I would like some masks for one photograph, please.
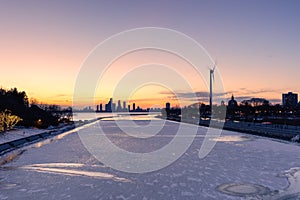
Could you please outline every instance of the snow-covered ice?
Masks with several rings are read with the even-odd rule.
[[[26,149],[12,161],[0,167],[0,199],[181,199],[295,199],[300,198],[300,148],[298,144],[228,131],[223,131],[221,137],[211,139],[218,142],[205,159],[199,159],[198,154],[207,130],[205,127],[199,127],[197,135],[192,144],[180,158],[170,165],[162,169],[146,173],[127,173],[113,169],[93,157],[85,148],[76,132],[43,142]],[[179,123],[166,121],[165,126],[157,136],[146,138],[137,138],[124,134],[114,121],[107,120],[87,126],[82,130],[93,131],[100,124],[110,140],[121,148],[134,152],[150,152],[169,144],[177,130]],[[140,125],[148,124],[146,120],[135,121]],[[106,154],[112,153],[107,150]]]

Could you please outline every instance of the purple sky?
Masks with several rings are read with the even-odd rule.
[[[299,72],[300,54],[300,1],[285,0],[279,1],[272,0],[244,1],[201,0],[197,1],[74,1],[57,0],[53,1],[14,1],[2,1],[0,3],[0,23],[1,27],[0,38],[0,63],[1,71],[0,86],[5,88],[16,87],[26,91],[30,97],[39,99],[43,101],[52,101],[59,104],[66,104],[70,103],[75,80],[81,64],[91,50],[98,44],[112,35],[125,30],[140,27],[162,27],[176,30],[184,33],[193,38],[203,46],[217,62],[226,90],[233,93],[237,96],[254,97],[263,97],[277,102],[281,97],[281,93],[290,91],[300,92]]]

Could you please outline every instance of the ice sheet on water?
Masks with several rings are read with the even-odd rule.
[[[298,198],[297,189],[299,185],[299,172],[296,167],[300,167],[300,147],[294,144],[281,142],[270,139],[262,138],[224,130],[215,147],[204,159],[200,160],[198,156],[199,148],[206,133],[206,128],[200,127],[191,147],[177,160],[167,167],[151,173],[134,174],[122,172],[112,169],[97,160],[85,149],[76,133],[67,135],[61,139],[39,148],[29,149],[15,161],[5,165],[4,167],[15,167],[10,170],[0,170],[1,184],[18,184],[13,188],[1,189],[1,196],[13,199],[59,199],[67,196],[73,199],[115,199],[119,197],[127,199],[219,199],[244,199],[245,197],[219,192],[216,187],[226,184],[239,184],[229,190],[246,193],[250,197],[258,194],[258,186],[269,189],[271,193],[261,193],[263,199],[286,198]],[[140,147],[139,152],[146,152],[155,148],[159,148],[173,137],[177,130],[176,123],[166,122],[166,127],[158,137],[154,137],[149,141],[140,143],[132,137],[127,136],[125,141],[123,132],[110,121],[101,122],[101,126],[107,126],[107,135],[111,134],[115,144],[133,151]],[[89,127],[85,126],[85,131],[90,132],[95,130],[95,124]],[[124,178],[130,182],[114,180],[110,177]],[[290,169],[284,176],[277,175]],[[28,191],[38,191],[42,189],[47,190],[38,193]],[[93,176],[94,171],[99,177]],[[105,152],[110,155],[110,151]]]

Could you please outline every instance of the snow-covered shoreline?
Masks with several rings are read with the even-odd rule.
[[[12,142],[12,141],[24,138],[31,136],[40,134],[45,132],[57,130],[70,126],[69,124],[63,124],[56,127],[54,127],[52,126],[46,129],[40,129],[32,127],[17,127],[14,129],[4,133],[0,133],[0,145],[5,143]]]
[[[47,129],[26,128],[22,128],[16,129],[2,135],[1,134],[0,141],[0,155],[3,155],[15,149],[46,139],[53,136],[58,135],[67,131],[71,130],[75,128],[75,124],[66,124],[56,127],[51,127]]]
[[[65,124],[60,124],[59,126],[55,127],[50,127],[46,129],[39,129],[31,127],[32,128],[20,128],[20,127],[5,133],[0,134],[0,155],[2,155],[12,150],[23,146],[31,143],[46,139],[50,137],[55,136],[74,129],[96,121],[102,119],[101,117],[97,117],[99,118],[95,118],[87,120],[81,121],[83,120],[75,121],[73,122],[75,123]]]

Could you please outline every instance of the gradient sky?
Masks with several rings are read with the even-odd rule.
[[[300,93],[299,71],[300,53],[300,0],[281,0],[225,1],[221,0],[177,1],[73,1],[58,0],[50,1],[13,0],[9,1],[0,0],[0,64],[1,70],[0,77],[0,86],[7,89],[14,87],[27,92],[29,98],[36,99],[41,103],[52,103],[64,105],[71,105],[75,81],[81,65],[92,49],[107,38],[122,31],[140,27],[162,27],[177,30],[193,38],[204,47],[216,61],[229,97],[233,93],[239,100],[252,97],[263,97],[275,102],[280,102],[281,93],[291,91]],[[139,99],[141,105],[150,106],[149,99],[156,95],[156,99],[168,99],[172,92],[157,86],[147,86],[133,95],[135,99]],[[107,101],[111,93],[105,91],[96,97],[98,101]],[[193,88],[202,95],[209,90],[204,85]],[[205,101],[205,95],[202,100]]]

